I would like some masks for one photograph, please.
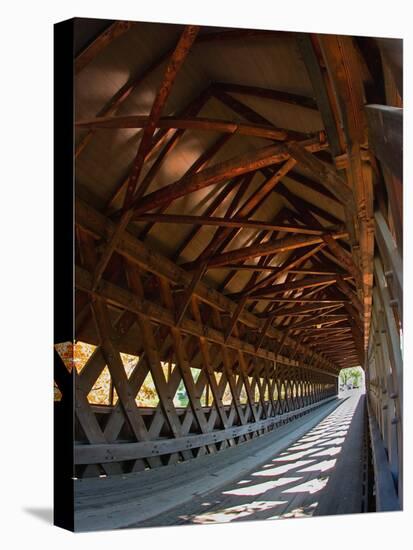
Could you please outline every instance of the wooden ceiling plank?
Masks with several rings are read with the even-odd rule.
[[[199,35],[197,42],[201,44],[207,42],[213,42],[234,41],[257,38],[267,38],[271,39],[278,38],[282,39],[288,36],[288,31],[280,31],[260,29],[246,29],[239,28],[235,29],[223,30],[208,32],[204,32]]]
[[[276,272],[267,276],[262,279],[257,283],[253,285],[249,285],[242,291],[250,294],[262,287],[268,285],[286,273],[291,273],[293,268],[297,267],[305,262],[320,250],[324,246],[320,244],[307,251],[300,255],[296,258],[291,261],[289,257],[282,266],[280,266]]]
[[[214,232],[209,242],[199,254],[197,258],[191,262],[184,264],[184,268],[188,270],[194,269],[197,270],[202,265],[204,265],[211,255],[217,253],[220,249],[221,245],[230,234],[239,231],[239,229],[235,229],[220,227]],[[224,217],[228,219],[236,212],[254,177],[254,173],[249,173],[243,177],[242,182],[225,211]]]
[[[369,143],[375,155],[386,167],[392,175],[401,181],[403,177],[403,109],[384,105],[367,105],[365,106],[369,130]]]
[[[154,155],[158,153],[157,157],[142,182],[142,189],[146,192],[154,178],[158,172],[168,153],[172,151],[184,134],[186,130],[176,130],[172,129],[162,130],[157,131],[152,140],[151,146],[148,151],[145,157],[145,162],[149,162]],[[184,108],[180,114],[182,116],[196,116],[203,106],[207,103],[210,98],[210,86],[207,86],[200,94],[190,101],[188,105]],[[126,189],[129,181],[130,173],[114,191],[107,205],[107,211],[109,211],[114,202]],[[232,136],[228,135],[225,135],[220,138],[226,141]]]
[[[363,306],[356,295],[354,293],[344,279],[340,276],[338,276],[337,279],[337,285],[342,292],[349,298],[351,302],[358,311],[362,314],[363,314],[364,310]]]
[[[308,176],[305,176],[296,170],[294,169],[289,173],[288,178],[303,185],[324,196],[327,198],[339,203],[338,199],[336,197],[328,188],[317,181],[309,178]]]
[[[316,219],[313,214],[318,216],[334,225],[340,224],[344,223],[340,219],[335,216],[321,207],[311,203],[298,196],[293,193],[282,182],[275,188],[274,192],[282,196],[305,218],[307,217],[306,223],[307,225],[311,223],[309,219],[313,220]],[[320,222],[317,221],[318,225],[321,226]]]
[[[124,203],[125,210],[129,208],[133,199],[135,200],[142,195],[138,183],[146,154],[151,144],[152,137],[157,127],[162,111],[171,92],[173,85],[184,62],[199,31],[199,26],[186,26],[170,59],[166,68],[162,81],[152,105],[151,111],[147,120],[130,175]]]
[[[212,161],[214,157],[225,145],[231,137],[230,135],[224,135],[220,137],[195,160],[185,173],[184,177],[188,177],[192,174],[197,173],[208,165]],[[143,180],[142,183],[143,192],[146,192],[150,184],[159,168],[159,167],[152,172],[153,165]],[[140,236],[143,241],[152,228],[155,222],[150,222],[142,231]],[[170,203],[167,203],[158,210],[155,214],[160,214],[166,211]],[[229,183],[228,185],[225,187],[229,187]]]
[[[105,104],[96,115],[98,117],[108,116],[116,112],[118,108],[122,105],[135,89],[144,81],[146,77],[154,71],[166,61],[170,57],[172,50],[168,49],[167,51],[162,53],[157,59],[147,66],[143,72],[140,72],[129,79]],[[90,130],[80,141],[76,148],[75,157],[76,159],[91,140],[94,134],[94,130]]]
[[[164,76],[153,103],[150,115],[150,119],[145,129],[133,164],[126,191],[124,202],[124,212],[113,235],[111,240],[103,251],[96,267],[94,278],[94,289],[98,285],[101,277],[124,231],[132,218],[133,211],[128,210],[133,200],[137,200],[140,196],[140,191],[139,186],[137,189],[138,182],[145,158],[146,153],[150,147],[153,134],[156,128],[156,123],[159,118],[171,91],[173,84],[182,65],[194,41],[199,30],[198,26],[186,26],[172,55],[166,68]]]
[[[274,217],[272,220],[273,223],[285,222],[289,222],[288,213],[287,209],[284,206]],[[272,232],[262,231],[252,240],[251,244],[258,244],[266,241],[272,234]],[[230,271],[219,287],[219,291],[223,291],[231,281],[237,274],[237,271]],[[273,258],[273,254],[262,258],[261,257],[256,265],[260,268],[264,268],[269,265]],[[245,284],[243,288],[255,281],[261,272],[260,269],[253,271],[253,272],[250,278]],[[251,303],[250,307],[252,312],[255,305]],[[227,247],[227,240],[222,244]]]
[[[221,89],[217,89],[212,83],[212,95],[233,111],[244,118],[251,123],[270,127],[274,125],[267,119],[258,113],[253,109],[241,101],[232,96]],[[310,137],[308,133],[294,131],[290,129],[284,129],[288,134],[288,138],[291,139],[302,140]]]
[[[221,89],[225,92],[243,95],[248,95],[261,98],[269,99],[298,106],[317,111],[318,109],[317,103],[311,98],[304,96],[287,92],[271,89],[255,86],[251,86],[239,84],[219,82],[214,82],[213,85],[215,89]]]
[[[276,285],[272,285],[268,287],[260,289],[249,295],[249,298],[254,299],[252,298],[264,297],[276,293],[284,292],[288,290],[293,290],[309,288],[326,284],[327,283],[335,283],[338,277],[326,275],[327,276],[309,277],[305,277],[299,280],[294,281],[286,283]]]
[[[332,239],[330,235],[325,234],[322,237],[324,241],[333,254],[353,277],[354,277],[357,284],[360,285],[362,278],[360,270],[356,265],[351,257],[336,240]]]
[[[105,104],[96,115],[98,117],[106,116],[115,113],[137,87],[151,74],[167,61],[174,49],[170,48],[163,52],[142,71],[132,76]],[[224,40],[238,40],[243,37],[260,36],[264,36],[273,37],[274,33],[257,30],[252,31],[241,29],[234,31],[221,31],[209,33],[198,34],[195,44]],[[302,103],[304,107],[307,101],[309,108],[318,109],[312,99],[294,95],[283,92],[270,91],[277,97],[283,98],[286,101],[298,104]],[[90,130],[82,139],[76,148],[75,158],[77,158],[91,140],[94,134],[94,130]]]
[[[236,217],[243,218],[248,218],[253,215],[269,195],[275,186],[286,173],[295,165],[295,161],[289,159],[282,165],[272,177],[262,183],[238,209],[235,214]],[[238,234],[241,229],[223,229],[216,233],[210,243],[198,257],[195,261],[186,265],[186,269],[192,269],[197,266],[200,262],[207,261],[213,253],[218,253],[225,249]],[[232,211],[231,214],[227,212],[226,217],[232,216]]]
[[[312,84],[313,90],[318,108],[320,112],[329,141],[331,151],[334,156],[340,155],[343,151],[340,138],[337,127],[336,120],[333,113],[325,81],[313,43],[310,34],[304,33],[296,33],[296,40],[305,65]]]
[[[79,74],[95,57],[115,40],[124,34],[137,24],[131,21],[117,21],[113,23],[95,38],[81,53],[77,55],[74,64],[74,71],[75,75]]]
[[[308,155],[306,151],[297,143],[289,143],[288,148],[292,157],[296,159],[299,164],[309,170],[329,190],[333,193],[343,206],[345,214],[345,223],[352,245],[355,241],[356,235],[354,215],[355,217],[355,207],[353,194],[345,181],[336,173],[335,169],[331,167],[326,163],[318,159],[313,155]]]
[[[238,186],[242,180],[242,178],[235,178],[227,183],[214,198],[211,203],[202,214],[204,217],[208,217],[212,216],[221,205],[224,199],[230,195],[237,184]],[[199,232],[203,226],[195,226],[191,231],[180,244],[174,254],[172,260],[177,261],[178,260],[186,248]]]

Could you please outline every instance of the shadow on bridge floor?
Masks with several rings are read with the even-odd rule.
[[[254,520],[279,519],[336,513],[356,513],[361,511],[362,478],[363,470],[362,456],[364,405],[364,394],[355,390],[338,408],[284,451],[276,455],[269,461],[228,485],[205,496],[195,498],[190,502],[167,513],[139,524],[140,527],[151,526],[186,524],[208,524]]]

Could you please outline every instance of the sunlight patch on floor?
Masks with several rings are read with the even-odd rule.
[[[299,507],[291,511],[281,515],[280,518],[282,519],[297,518],[310,517],[313,515],[318,504],[318,502],[316,502],[304,507]]]
[[[270,476],[281,475],[291,470],[314,462],[314,460],[302,460],[290,464],[286,464],[282,466],[275,467],[262,471],[254,472],[251,476]],[[267,466],[272,466],[271,464]]]
[[[294,453],[289,454],[289,453],[284,454],[286,455],[278,455],[280,456],[274,459],[273,458],[273,462],[294,461],[306,456],[312,454],[315,449],[313,447],[312,449]]]
[[[283,504],[287,504],[288,501],[255,501],[250,503],[230,507],[219,510],[209,512],[189,518],[190,517],[185,516],[180,519],[190,519],[192,523],[200,524],[217,523],[227,523],[240,518],[244,518],[258,512],[269,510],[275,507]]]
[[[318,445],[322,443],[326,443],[328,444],[329,439],[319,439],[321,440],[316,439],[318,440],[311,442],[297,445],[291,446],[291,450],[296,451],[309,449],[313,449],[315,447],[315,443]]]
[[[333,446],[334,447],[327,448],[322,450],[318,452],[314,452],[311,457],[316,457],[329,456],[333,456],[338,455],[341,451],[342,447],[341,446],[337,447]]]
[[[223,491],[222,494],[229,495],[253,496],[267,492],[269,490],[298,481],[303,477],[288,477],[286,478],[279,478],[275,480],[240,488],[227,491]]]
[[[310,517],[314,514],[333,469],[336,465],[338,456],[341,452],[349,430],[355,410],[343,413],[338,409],[307,433],[257,469],[220,492],[219,497],[203,503],[204,510],[200,510],[197,515],[180,516],[187,521],[200,524],[223,523],[246,519],[281,519]],[[253,500],[256,496],[259,500]]]
[[[323,489],[326,485],[329,478],[325,477],[326,478],[320,478],[312,479],[306,482],[288,489],[283,490],[282,493],[290,493],[307,492],[311,494],[318,492]]]
[[[328,470],[334,467],[336,463],[336,459],[331,459],[333,460],[325,460],[321,462],[312,465],[299,470],[298,471],[299,473],[312,472],[319,471],[323,472]]]
[[[338,445],[342,444],[345,440],[346,439],[344,437],[331,439],[327,442],[329,443],[320,443],[320,447],[328,446],[333,445]]]

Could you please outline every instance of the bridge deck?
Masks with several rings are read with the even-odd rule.
[[[330,402],[319,409],[266,435],[235,448],[184,463],[118,479],[82,480],[76,484],[76,530],[107,529],[133,526],[142,527],[184,524],[203,524],[333,514],[356,513],[362,510],[364,464],[363,455],[364,395],[353,390],[346,399]]]

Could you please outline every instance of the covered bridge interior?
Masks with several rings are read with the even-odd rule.
[[[79,510],[88,509],[82,498],[106,486],[111,491],[144,491],[145,478],[159,484],[167,468],[196,468],[200,479],[206,463],[211,469],[228,455],[234,465],[245,449],[283,430],[287,435],[302,421],[338,406],[340,369],[362,366],[367,388],[360,405],[363,409],[363,441],[374,510],[399,509],[402,505],[402,162],[402,53],[400,40],[330,35],[79,19],[75,21],[75,322],[74,345],[56,341],[57,364],[55,377],[57,409],[63,408],[69,379],[75,384],[75,476],[79,494]],[[106,392],[101,400],[93,398],[101,390]]]

